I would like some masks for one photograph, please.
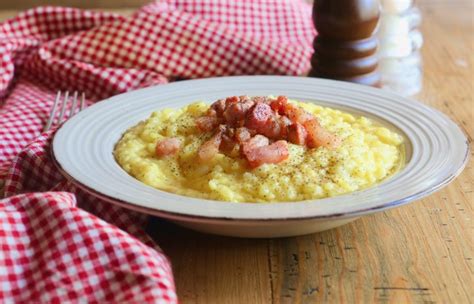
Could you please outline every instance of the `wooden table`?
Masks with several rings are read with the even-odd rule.
[[[301,237],[267,240],[237,239],[199,234],[167,223],[154,223],[155,238],[172,261],[178,294],[182,303],[312,303],[316,302],[339,303],[345,302],[364,303],[376,302],[385,303],[468,303],[473,301],[473,236],[472,232],[473,198],[473,162],[471,161],[464,172],[449,186],[429,197],[407,206],[365,217],[340,228],[325,232]],[[474,128],[473,78],[474,52],[473,5],[471,0],[458,0],[444,1],[424,0],[418,2],[424,17],[422,31],[426,42],[423,48],[424,68],[424,89],[417,99],[444,112],[462,127],[471,142]],[[0,20],[12,15],[15,12],[0,12]]]

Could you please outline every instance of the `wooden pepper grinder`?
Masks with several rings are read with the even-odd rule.
[[[313,21],[318,33],[313,45],[314,51],[311,61],[312,67],[309,76],[336,79],[374,86],[380,86],[380,76],[377,70],[378,59],[376,54],[377,44],[377,38],[373,35],[380,16],[380,6],[378,0],[315,0],[313,7]]]

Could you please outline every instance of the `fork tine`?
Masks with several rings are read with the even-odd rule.
[[[61,96],[61,91],[58,91],[54,102],[50,112],[49,118],[45,127],[43,131],[44,132],[48,131],[51,127],[53,123],[55,117],[56,111],[57,106]]]
[[[76,109],[77,103],[78,92],[76,91],[75,90],[74,94],[72,106],[70,110],[69,118],[73,116]]]
[[[68,101],[69,96],[69,92],[67,90],[65,94],[65,95],[61,108],[58,120],[58,124],[62,123],[64,115]]]
[[[85,107],[85,93],[83,93],[81,95],[80,108],[81,112]]]
[[[64,92],[58,91],[55,100],[51,109],[50,115],[46,125],[43,130],[43,132],[47,131],[51,128],[53,124],[60,124],[64,121],[64,117],[69,101],[69,91]],[[77,109],[78,105],[78,95],[79,95],[78,91],[74,91],[72,103],[69,113],[68,117],[72,117],[75,113]],[[80,106],[79,111],[83,110],[85,107],[85,93],[81,93],[81,97],[79,105]],[[58,111],[58,106],[60,107],[59,114],[57,121],[55,118]],[[64,94],[64,98],[60,98],[62,94]],[[62,99],[62,103],[60,106],[59,104]]]

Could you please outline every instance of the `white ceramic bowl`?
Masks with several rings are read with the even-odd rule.
[[[326,230],[346,223],[364,215],[403,205],[426,196],[446,185],[460,173],[467,162],[469,146],[466,138],[458,126],[441,113],[420,103],[386,91],[349,83],[311,78],[270,76],[241,76],[185,81],[143,89],[112,97],[86,109],[69,120],[57,131],[53,143],[53,155],[59,168],[67,177],[92,194],[112,203],[171,220],[181,225],[204,232],[241,237],[276,237],[300,235]],[[396,131],[404,137],[407,163],[403,169],[392,177],[369,189],[331,198],[309,201],[259,204],[222,202],[186,197],[154,189],[129,176],[116,162],[112,154],[115,145],[125,130],[146,118],[156,109],[173,107],[177,108],[198,100],[211,102],[224,96],[245,95],[285,95],[292,99],[333,107],[358,115],[367,116]]]

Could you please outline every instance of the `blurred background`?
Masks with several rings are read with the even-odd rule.
[[[93,1],[73,0],[0,0],[0,21],[10,18],[16,15],[18,12],[35,7],[47,5],[56,6],[75,7],[85,9],[94,9],[103,10],[126,14],[130,14],[135,9],[153,1],[151,0],[97,0]]]
[[[88,9],[103,9],[111,11],[128,13],[135,8],[137,8],[145,4],[154,1],[152,0],[96,0],[92,1],[74,0],[0,0],[0,20],[3,20],[12,16],[19,11],[43,5],[48,5],[74,7]],[[424,6],[439,6],[440,4],[452,8],[461,6],[465,8],[467,7],[472,9],[474,1],[470,0],[416,0],[415,2]],[[304,0],[307,2],[311,3],[315,0]],[[283,1],[292,1],[290,0],[280,0]],[[471,17],[474,13],[474,12],[471,12]]]
[[[142,5],[152,1],[146,0],[97,0],[93,1],[73,0],[0,0],[0,9],[5,10],[10,10],[31,8],[37,6],[45,5],[66,6],[82,8],[131,8],[138,7]]]
[[[43,5],[53,5],[68,6],[82,8],[133,8],[138,7],[146,3],[151,2],[150,0],[97,0],[93,1],[73,0],[0,0],[0,10],[16,10],[30,8]],[[437,4],[444,3],[452,5],[461,4],[466,4],[466,0],[418,0],[417,2]],[[308,2],[313,2],[313,0],[305,0]],[[284,2],[289,0],[280,0]]]

